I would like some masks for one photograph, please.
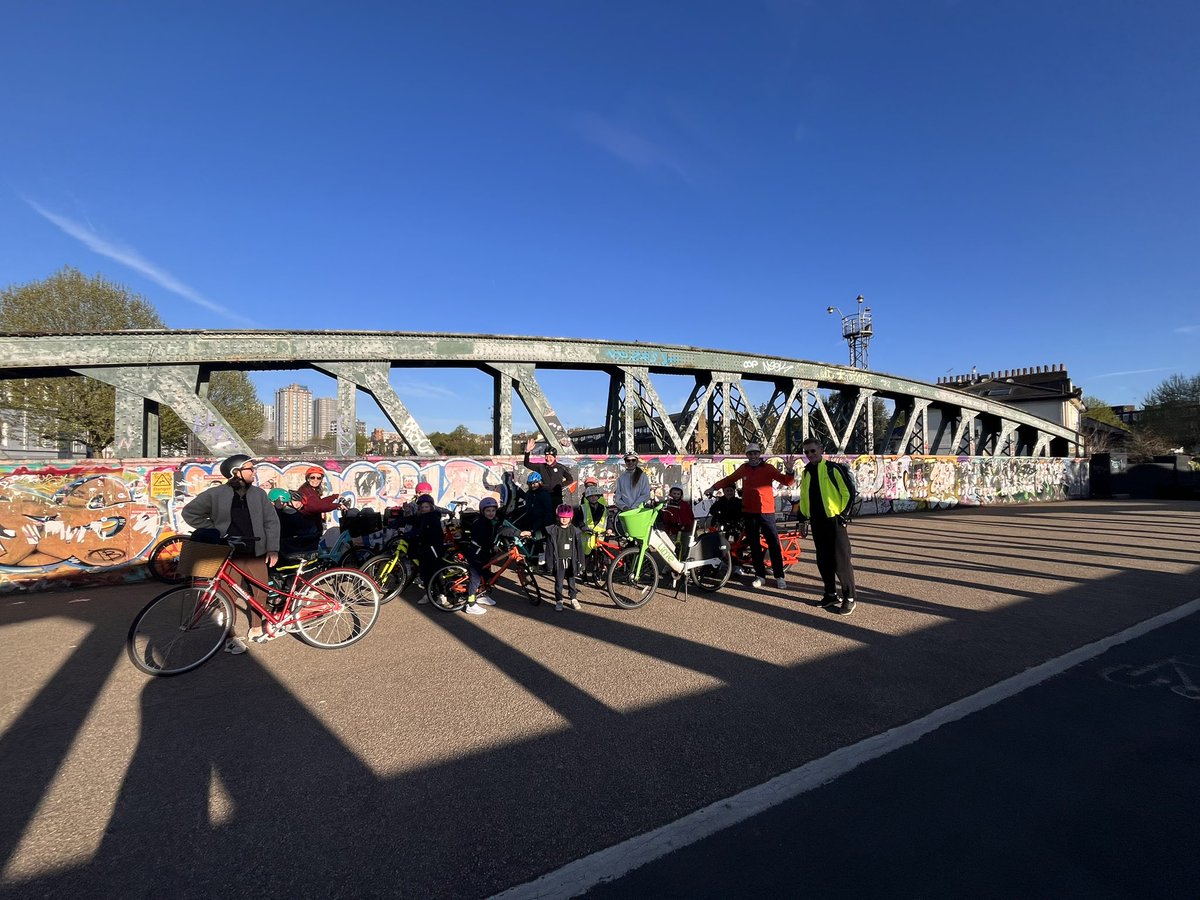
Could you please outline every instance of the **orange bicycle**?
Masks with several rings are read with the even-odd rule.
[[[132,663],[143,672],[156,676],[174,676],[193,670],[212,658],[223,646],[234,625],[236,597],[261,615],[266,636],[292,633],[308,645],[323,649],[336,649],[350,646],[365,637],[377,621],[379,610],[379,587],[360,571],[346,568],[327,568],[309,577],[304,567],[314,564],[315,557],[303,560],[284,594],[248,575],[232,559],[233,546],[186,541],[180,557],[181,570],[192,575],[191,583],[168,590],[151,600],[133,620],[127,638],[127,652]],[[240,582],[244,579],[275,601],[264,607]]]
[[[530,603],[536,606],[542,602],[542,592],[536,576],[528,561],[529,549],[520,537],[502,538],[508,545],[494,556],[485,567],[480,583],[480,589],[490,589],[505,571],[512,568],[522,589]],[[463,609],[467,603],[470,573],[466,564],[457,562],[446,565],[434,572],[427,585],[426,594],[431,604],[444,611],[453,612]]]

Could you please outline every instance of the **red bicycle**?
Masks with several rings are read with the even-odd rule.
[[[265,634],[272,637],[288,631],[312,647],[331,650],[346,647],[364,638],[376,623],[379,611],[379,587],[359,570],[329,567],[310,577],[304,573],[307,560],[298,568],[285,595],[249,575],[232,560],[232,545],[185,542],[180,559],[181,570],[192,575],[192,583],[167,590],[150,601],[133,620],[127,638],[127,652],[132,663],[140,670],[154,676],[175,676],[195,669],[219,653],[234,625],[236,597],[261,615]],[[240,584],[243,579],[276,600],[267,609]]]

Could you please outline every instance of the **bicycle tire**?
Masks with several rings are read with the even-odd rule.
[[[543,600],[543,594],[539,583],[537,577],[531,567],[527,564],[523,564],[523,572],[518,573],[518,580],[522,589],[531,605],[536,606],[540,605]]]
[[[614,604],[625,609],[634,609],[643,606],[652,599],[657,590],[660,576],[658,562],[651,553],[647,552],[642,565],[640,576],[634,577],[633,572],[640,551],[638,546],[634,545],[623,549],[613,560],[609,567],[606,583],[607,591]]]
[[[731,576],[733,568],[732,556],[725,555],[721,563],[708,565],[688,571],[689,576],[696,587],[704,592],[714,592],[725,586]]]
[[[304,593],[293,602],[296,615],[296,634],[305,643],[319,649],[339,649],[352,645],[367,635],[378,621],[380,591],[375,582],[360,571],[350,568],[330,568],[307,580],[307,587],[300,587]],[[314,596],[312,588],[321,593]]]
[[[467,601],[469,580],[469,572],[466,566],[458,564],[449,564],[437,569],[430,578],[426,590],[426,595],[431,605],[444,612],[455,612],[465,608]]]
[[[133,665],[146,674],[159,677],[169,677],[192,671],[212,658],[224,645],[233,624],[235,612],[232,601],[220,591],[210,594],[209,584],[174,587],[153,598],[135,617],[131,624],[126,643],[127,654]]]
[[[405,558],[398,559],[392,554],[382,554],[369,558],[361,567],[361,571],[376,582],[380,588],[380,605],[385,604],[398,597],[408,584],[412,573],[411,565]]]
[[[176,534],[159,541],[153,548],[147,558],[147,568],[151,575],[157,580],[166,584],[183,584],[188,578],[179,572],[179,563],[180,555],[186,536]]]

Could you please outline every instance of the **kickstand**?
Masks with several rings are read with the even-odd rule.
[[[683,602],[687,602],[688,598],[688,591],[687,584],[688,580],[686,571],[677,575],[674,584],[675,594],[675,598]],[[682,597],[680,595],[682,589]]]

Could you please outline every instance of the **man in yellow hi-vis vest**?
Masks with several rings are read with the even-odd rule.
[[[853,612],[855,605],[855,586],[850,543],[846,527],[846,515],[854,498],[853,479],[841,465],[824,460],[822,444],[814,438],[807,438],[802,445],[807,462],[801,478],[798,513],[802,521],[801,534],[806,537],[811,527],[816,553],[817,566],[824,584],[824,595],[817,604],[840,615],[847,615]],[[841,583],[842,597],[839,602],[834,576]]]

